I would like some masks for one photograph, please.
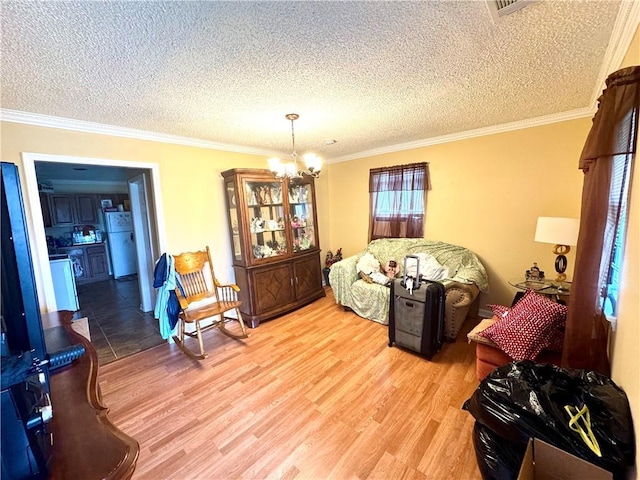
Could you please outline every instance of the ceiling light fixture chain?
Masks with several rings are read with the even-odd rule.
[[[292,154],[291,154],[295,161],[296,158],[297,160],[297,154],[295,146],[294,121],[298,119],[300,115],[293,113],[292,114],[288,114],[284,117],[291,121],[291,126],[292,148]]]
[[[291,122],[292,154],[291,152],[292,161],[287,162],[283,161],[279,158],[270,158],[268,161],[270,170],[276,178],[283,180],[286,178],[301,178],[305,175],[317,178],[322,168],[322,159],[313,153],[308,153],[302,156],[306,165],[306,169],[301,169],[298,164],[298,156],[295,144],[295,138],[294,123],[300,116],[295,113],[285,114],[285,118]]]

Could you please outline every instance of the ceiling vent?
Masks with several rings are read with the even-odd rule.
[[[485,0],[494,23],[497,23],[501,17],[511,14],[534,2],[534,0]]]

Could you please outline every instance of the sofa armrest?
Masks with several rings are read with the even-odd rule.
[[[466,284],[453,281],[445,283],[445,316],[446,318],[444,336],[450,340],[455,340],[456,336],[465,320],[472,304],[477,297],[480,290],[476,284]]]
[[[470,306],[478,295],[480,290],[476,284],[466,284],[454,281],[445,284],[445,292],[448,302],[449,300],[454,307],[461,307]]]
[[[362,254],[356,254],[335,263],[331,266],[329,274],[329,281],[336,303],[347,306],[351,306],[351,286],[359,277],[358,273],[356,270],[356,265]]]

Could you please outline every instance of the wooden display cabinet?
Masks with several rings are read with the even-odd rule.
[[[240,288],[240,297],[243,302],[241,312],[246,323],[254,329],[260,322],[294,310],[325,295],[322,283],[314,182],[312,177],[277,180],[269,170],[255,169],[233,169],[221,173],[224,179],[225,193],[236,282]]]

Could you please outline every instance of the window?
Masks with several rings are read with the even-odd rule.
[[[626,230],[631,166],[633,155],[623,154],[613,157],[613,167],[609,198],[609,206],[605,231],[603,252],[611,252],[610,256],[604,254],[601,260],[600,280],[602,286],[601,291],[600,306],[608,319],[614,324],[617,316],[617,308],[620,279],[622,268]]]
[[[579,160],[579,167],[584,174],[581,208],[581,218],[571,297],[568,308],[561,366],[594,371],[606,375],[610,374],[608,350],[610,331],[615,325],[622,264],[628,216],[627,203],[631,187],[630,185],[638,138],[638,123],[640,111],[640,65],[621,69],[609,75],[606,81],[606,87],[599,99],[598,108]]]
[[[370,170],[370,212],[369,241],[380,238],[422,238],[424,234],[424,221],[426,206],[426,192],[430,187],[430,183],[427,162],[408,165],[378,168]]]

